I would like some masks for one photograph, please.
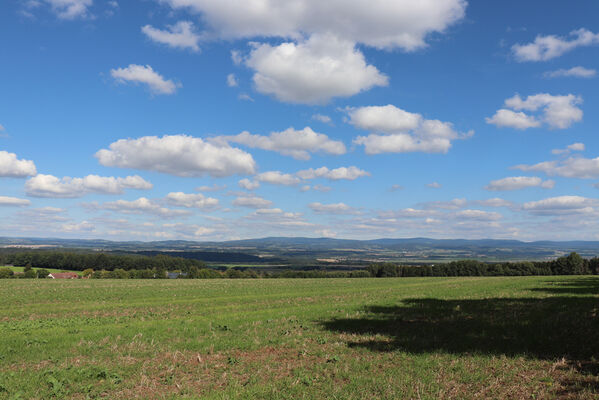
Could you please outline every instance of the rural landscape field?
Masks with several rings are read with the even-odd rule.
[[[0,285],[0,399],[52,398],[171,399],[294,398],[383,399],[495,398],[499,399],[590,398],[599,397],[599,318],[599,279],[595,276],[551,276],[537,277],[224,280],[3,280]]]

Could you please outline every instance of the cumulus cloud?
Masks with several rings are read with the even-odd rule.
[[[347,205],[343,203],[323,204],[318,202],[313,202],[308,205],[309,208],[316,213],[323,214],[357,214],[358,212],[354,208]]]
[[[298,177],[292,175],[287,173],[282,173],[279,171],[266,171],[268,172],[261,173],[255,176],[255,179],[260,182],[264,182],[277,185],[291,186],[296,185],[301,181]]]
[[[19,160],[16,154],[4,151],[0,151],[0,177],[10,177],[19,178],[36,175],[37,171],[34,162],[29,160]]]
[[[85,231],[90,232],[95,230],[96,228],[94,224],[87,221],[83,221],[78,223],[76,222],[72,222],[66,223],[61,226],[61,231],[66,232],[76,232]]]
[[[353,140],[355,144],[364,145],[366,154],[376,154],[388,152],[397,153],[412,152],[445,153],[450,149],[452,140],[464,138],[472,134],[461,135],[454,130],[452,123],[426,119],[420,114],[408,112],[393,105],[371,106],[346,109],[349,119],[349,123],[360,129],[374,132],[367,136],[360,136]]]
[[[330,33],[348,40],[379,48],[400,48],[407,51],[412,51],[426,46],[426,38],[432,33],[441,33],[464,17],[467,2],[463,0],[414,1],[410,0],[379,1],[375,2],[363,0],[349,2],[342,0],[321,1],[317,0],[296,0],[283,2],[275,0],[252,2],[237,0],[161,0],[176,9],[185,8],[201,14],[213,36],[228,39],[254,37],[261,36],[298,38],[305,34],[323,34]]]
[[[247,190],[253,190],[259,187],[260,187],[260,183],[256,181],[252,181],[246,178],[239,180],[238,185],[242,188],[243,188]]]
[[[172,80],[167,80],[161,75],[153,70],[151,66],[147,65],[146,66],[133,64],[128,65],[130,66],[124,68],[112,69],[110,72],[112,77],[120,83],[146,84],[153,94],[174,94],[181,84],[173,82]]]
[[[486,190],[493,191],[509,191],[522,189],[532,187],[539,187],[549,189],[553,188],[555,184],[554,180],[549,180],[543,181],[541,178],[537,177],[515,176],[517,177],[508,177],[496,180],[491,181],[485,188]]]
[[[524,171],[539,171],[551,176],[559,176],[571,178],[591,179],[599,177],[599,157],[592,159],[581,157],[571,157],[558,161],[547,161],[531,165],[522,164],[514,166],[513,168]]]
[[[91,175],[81,178],[64,177],[60,179],[52,175],[39,174],[27,180],[25,187],[27,195],[35,197],[62,198],[72,198],[81,197],[87,194],[93,193],[108,194],[121,194],[127,189],[147,190],[152,189],[153,185],[149,182],[137,175],[132,176],[128,176],[124,178],[106,177],[95,175]]]
[[[170,192],[166,197],[167,202],[171,205],[176,206],[190,208],[209,209],[218,206],[219,200],[215,198],[207,197],[200,193],[194,194],[188,194],[181,192]]]
[[[167,217],[173,217],[189,215],[191,213],[186,210],[177,210],[169,209],[160,205],[158,202],[142,197],[132,201],[120,200],[101,204],[95,203],[91,203],[83,204],[84,207],[94,210],[107,210],[127,214],[148,214],[166,218]]]
[[[148,136],[137,139],[122,139],[110,144],[109,149],[101,149],[94,155],[103,166],[151,170],[174,175],[188,177],[209,175],[215,177],[224,177],[236,174],[254,174],[256,167],[255,162],[252,156],[243,150],[220,144],[207,142],[201,139],[185,135],[166,135],[162,137]]]
[[[585,68],[581,66],[577,66],[569,69],[560,69],[553,71],[544,72],[543,76],[547,78],[572,77],[583,78],[593,78],[596,74],[596,69],[591,69]]]
[[[227,85],[230,87],[237,87],[238,85],[238,81],[235,75],[236,74],[231,73],[227,75]]]
[[[274,46],[267,44],[260,44],[255,47],[245,61],[246,65],[255,71],[253,81],[257,91],[274,96],[281,101],[293,103],[316,104],[328,103],[332,97],[348,97],[376,86],[387,86],[388,77],[380,73],[376,67],[367,64],[362,52],[355,48],[355,43],[328,35],[313,35],[308,39],[297,43],[289,42]]]
[[[561,37],[553,35],[542,36],[538,35],[532,43],[520,44],[516,44],[512,46],[512,50],[515,57],[519,62],[532,61],[546,61],[560,56],[578,47],[589,46],[599,44],[599,33],[594,33],[586,29],[583,28],[573,31],[566,37]]]
[[[500,127],[509,127],[522,130],[530,128],[537,127],[541,126],[541,122],[536,119],[536,117],[528,115],[523,112],[516,112],[511,110],[505,109],[501,109],[496,112],[494,116],[490,118],[488,117],[486,118],[486,122]]]
[[[233,205],[237,206],[260,209],[263,208],[267,208],[271,206],[272,202],[261,197],[257,196],[239,196],[233,201]]]
[[[5,206],[28,206],[32,203],[29,200],[25,199],[18,198],[5,196],[0,196],[0,206],[4,207]]]
[[[552,150],[552,154],[558,155],[563,154],[568,154],[575,151],[584,151],[585,147],[584,143],[580,143],[578,142],[567,146],[565,149],[554,149]]]
[[[433,182],[425,185],[426,187],[431,188],[437,189],[442,187],[442,184],[441,184],[437,182]]]
[[[217,140],[242,144],[249,147],[278,152],[285,155],[301,160],[309,160],[311,157],[310,153],[314,153],[319,152],[328,154],[339,155],[346,153],[346,148],[343,142],[330,139],[327,135],[315,132],[309,126],[299,131],[291,127],[281,132],[272,132],[269,136],[255,135],[248,132],[243,132],[234,136],[223,136],[215,138]]]
[[[369,172],[360,169],[354,166],[348,167],[341,167],[333,169],[329,169],[328,167],[322,167],[315,169],[312,168],[304,170],[298,171],[296,175],[302,179],[309,180],[309,179],[324,178],[331,180],[354,180],[360,177],[366,176],[370,176]]]
[[[199,51],[199,42],[202,37],[195,32],[193,23],[189,21],[180,21],[173,25],[168,25],[166,30],[162,30],[155,28],[150,25],[146,25],[141,28],[142,32],[149,38],[155,42],[167,45],[174,48],[189,49],[195,52]]]
[[[599,202],[597,199],[592,199],[579,196],[558,196],[537,201],[533,201],[523,204],[522,208],[527,211],[533,214],[542,215],[580,214],[587,214],[596,213]]]
[[[524,100],[517,94],[505,101],[505,108],[497,111],[494,116],[490,118],[486,118],[486,122],[501,127],[510,127],[518,129],[526,129],[534,127],[540,127],[543,123],[554,129],[566,129],[574,123],[582,120],[583,114],[582,110],[578,107],[582,102],[582,98],[571,94],[565,95],[552,95],[544,93],[529,96]],[[521,110],[532,112],[537,112],[537,116],[524,113]]]

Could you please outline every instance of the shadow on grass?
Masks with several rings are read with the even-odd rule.
[[[560,294],[587,295],[599,295],[599,277],[589,277],[585,278],[581,278],[574,280],[561,280],[546,282],[548,286],[540,288],[536,288],[528,289],[534,292],[542,292],[559,295]]]
[[[489,354],[524,357],[545,360],[568,360],[568,365],[584,375],[570,382],[563,382],[566,391],[571,394],[583,389],[598,394],[599,354],[599,298],[582,295],[599,294],[599,278],[584,278],[576,281],[549,282],[547,288],[537,289],[555,296],[541,298],[498,298],[467,300],[445,300],[430,298],[408,299],[395,306],[370,306],[365,308],[363,316],[357,318],[335,319],[323,322],[323,327],[334,332],[352,335],[348,347],[360,347],[382,352],[399,350],[414,353],[428,353],[438,351],[455,354]]]

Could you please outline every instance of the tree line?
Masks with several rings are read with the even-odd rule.
[[[434,276],[440,277],[463,276],[517,276],[540,275],[570,275],[599,274],[599,258],[585,259],[573,251],[568,255],[549,261],[534,261],[491,263],[486,263],[475,260],[465,260],[455,261],[443,264],[412,266],[399,265],[391,263],[379,263],[371,264],[368,268],[369,275],[373,277],[411,277]]]
[[[188,272],[192,267],[205,268],[205,263],[199,260],[165,255],[161,254],[153,256],[123,254],[91,253],[56,251],[36,251],[14,252],[8,251],[0,253],[0,265],[10,265],[22,267],[44,268],[74,271],[83,271],[87,269],[113,271],[119,269],[127,271],[134,270],[148,270],[167,271],[178,270]]]
[[[552,261],[487,263],[475,260],[464,260],[432,265],[403,265],[391,263],[373,263],[364,270],[357,269],[350,271],[304,270],[262,271],[257,268],[238,268],[218,269],[208,268],[202,261],[165,255],[147,256],[122,254],[86,253],[51,251],[29,251],[25,252],[8,252],[0,253],[0,265],[10,265],[24,267],[24,273],[16,274],[9,268],[0,268],[0,278],[46,278],[50,272],[45,268],[72,271],[82,271],[82,276],[97,279],[164,279],[169,277],[168,272],[175,272],[178,278],[199,279],[304,278],[349,278],[372,277],[415,277],[436,276],[440,277],[461,276],[503,276],[599,274],[599,258],[585,259],[574,252]]]

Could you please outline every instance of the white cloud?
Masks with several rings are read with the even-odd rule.
[[[329,116],[321,114],[315,114],[310,117],[314,120],[316,120],[326,124],[330,124],[332,123],[332,119]]]
[[[359,213],[353,208],[343,203],[324,204],[317,202],[313,202],[308,205],[309,208],[316,213],[325,214],[355,214]]]
[[[293,103],[316,104],[328,103],[333,97],[348,97],[376,86],[387,86],[388,77],[380,73],[376,67],[367,64],[361,51],[355,48],[354,43],[329,35],[314,35],[308,39],[295,43],[289,42],[274,46],[267,44],[260,44],[255,47],[245,61],[246,65],[255,71],[253,81],[258,92],[275,96],[280,101]]]
[[[238,99],[240,100],[254,102],[254,99],[252,97],[245,93],[241,93],[238,95]]]
[[[0,132],[6,131],[5,130],[5,129],[3,125],[1,123],[0,126]]]
[[[551,180],[542,181],[542,178],[536,177],[516,176],[518,177],[508,177],[497,180],[491,181],[488,186],[485,187],[486,190],[493,191],[509,191],[522,189],[532,187],[540,187],[548,189],[554,188],[555,182]]]
[[[233,205],[238,206],[258,209],[270,207],[272,204],[272,202],[261,197],[257,196],[239,196],[233,201]]]
[[[461,135],[455,131],[451,123],[426,119],[420,114],[408,112],[392,105],[373,106],[345,109],[349,116],[349,123],[358,128],[374,132],[367,136],[360,136],[354,139],[354,143],[365,146],[365,153],[370,154],[376,154],[388,152],[399,153],[410,152],[445,153],[450,149],[452,140],[464,138],[473,134]]]
[[[331,180],[354,180],[360,177],[366,176],[370,176],[369,172],[360,169],[354,166],[348,167],[340,167],[332,170],[327,167],[322,167],[315,169],[312,168],[305,170],[298,171],[296,175],[302,179],[309,180],[307,179],[325,178]]]
[[[85,18],[89,16],[89,7],[91,7],[93,3],[93,0],[43,0],[50,6],[52,10],[60,19],[71,20],[79,18]]]
[[[480,210],[472,209],[465,209],[467,210],[462,210],[455,213],[455,216],[461,219],[465,219],[481,221],[493,221],[501,219],[502,215],[496,212],[489,212]]]
[[[209,175],[215,177],[224,177],[236,174],[254,174],[256,166],[253,157],[248,153],[239,149],[207,142],[199,138],[183,135],[166,135],[162,137],[148,136],[137,139],[121,139],[111,144],[109,149],[101,149],[94,155],[102,165],[106,166],[156,171],[179,176],[198,176]]]
[[[536,201],[528,202],[523,205],[523,209],[533,214],[542,215],[578,214],[587,214],[596,213],[599,202],[597,199],[592,199],[579,196],[560,196]]]
[[[142,197],[132,201],[120,200],[101,204],[95,203],[82,204],[89,209],[99,209],[108,210],[121,213],[130,214],[146,214],[155,215],[161,217],[173,217],[189,215],[191,212],[184,210],[176,210],[165,208],[158,203],[144,197]]]
[[[565,149],[554,149],[552,150],[552,154],[558,155],[563,154],[568,154],[574,151],[584,151],[585,147],[584,143],[580,143],[578,142],[567,146]]]
[[[87,221],[81,221],[83,222],[75,223],[77,222],[66,223],[61,226],[61,230],[64,232],[75,232],[86,231],[90,232],[95,230],[95,225]]]
[[[142,32],[153,41],[176,48],[189,49],[195,52],[199,51],[199,47],[198,43],[202,37],[194,32],[194,26],[192,22],[188,21],[180,21],[175,24],[167,26],[168,30],[162,30],[155,28],[150,25],[146,25],[141,28]]]
[[[273,132],[268,136],[254,135],[247,132],[243,132],[235,136],[222,136],[214,139],[230,142],[242,144],[249,147],[273,151],[301,160],[310,160],[310,153],[320,152],[328,154],[339,155],[346,153],[346,148],[343,142],[330,139],[327,135],[315,132],[310,127],[306,127],[301,130],[296,130],[292,127],[280,132]]]
[[[238,81],[235,75],[236,74],[231,73],[227,75],[227,85],[230,87],[237,87],[238,85]]]
[[[0,196],[0,206],[28,206],[32,203],[29,200],[25,199],[18,198],[5,196]]]
[[[256,181],[252,181],[246,178],[239,180],[238,185],[242,188],[243,188],[247,190],[253,190],[259,187],[260,187],[260,183]]]
[[[392,191],[396,191],[404,189],[405,188],[401,185],[397,184],[393,184],[390,188],[389,190]]]
[[[442,184],[441,184],[437,182],[433,182],[425,185],[426,186],[429,188],[432,188],[437,189],[442,187]]]
[[[81,178],[64,177],[60,179],[52,175],[39,174],[27,180],[25,187],[27,195],[35,197],[64,198],[72,198],[81,197],[87,194],[93,193],[108,194],[121,194],[127,189],[147,190],[152,189],[153,185],[139,176],[136,175],[123,178],[107,177],[103,177],[96,175],[91,175]]]
[[[487,123],[495,125],[501,127],[509,127],[522,130],[535,127],[539,127],[542,123],[533,116],[528,115],[522,112],[516,112],[511,110],[505,109],[499,109],[493,117],[485,119]]]
[[[130,66],[124,68],[112,69],[110,72],[112,77],[121,83],[126,83],[131,82],[136,84],[140,83],[148,85],[150,91],[154,94],[172,94],[176,92],[177,88],[181,87],[181,84],[176,83],[171,80],[167,80],[161,75],[153,70],[151,66],[147,65],[146,66],[133,64],[128,65]]]
[[[588,69],[581,66],[577,66],[569,69],[561,69],[553,71],[549,71],[543,74],[544,77],[549,78],[567,77],[588,78],[593,78],[596,74],[596,69]]]
[[[560,56],[578,47],[594,45],[599,44],[599,33],[596,34],[583,28],[570,32],[569,37],[560,37],[553,35],[542,36],[540,35],[535,38],[534,42],[525,44],[516,44],[512,46],[512,50],[517,60],[521,62],[530,61],[546,61]]]
[[[170,192],[166,197],[167,202],[172,205],[175,206],[191,208],[208,209],[218,206],[219,200],[215,198],[207,197],[200,193],[196,194],[188,194],[181,192]]]
[[[323,34],[330,33],[348,40],[380,48],[399,48],[410,51],[426,46],[426,38],[432,33],[441,33],[464,17],[467,4],[464,0],[415,1],[411,0],[373,1],[361,0],[348,2],[343,0],[295,0],[282,2],[277,0],[248,1],[236,0],[161,0],[176,9],[185,8],[201,14],[210,29],[213,36],[226,39],[256,37],[281,37],[298,38],[305,34]]]
[[[582,103],[582,98],[571,94],[565,95],[552,95],[544,93],[529,96],[524,100],[517,94],[505,101],[505,106],[510,109],[499,109],[492,118],[486,118],[486,122],[501,127],[510,127],[518,129],[527,129],[533,127],[539,127],[543,123],[547,124],[550,128],[559,129],[564,129],[569,127],[575,122],[581,121],[583,116],[582,110],[576,106]],[[524,110],[526,111],[539,112],[537,116],[530,115],[523,112],[515,112],[511,110],[519,111]]]
[[[532,165],[527,165],[523,164],[514,166],[513,168],[525,171],[539,171],[551,176],[559,176],[571,178],[591,179],[599,177],[599,157],[592,159],[581,157],[570,157],[566,159],[558,161],[547,161]]]
[[[301,180],[295,176],[287,173],[282,173],[279,171],[266,171],[268,172],[261,173],[255,176],[255,179],[260,182],[264,182],[277,185],[281,185],[290,186],[297,185]]]
[[[0,177],[11,177],[20,178],[34,175],[37,173],[35,165],[33,161],[27,160],[19,160],[16,154],[4,151],[0,151]]]

